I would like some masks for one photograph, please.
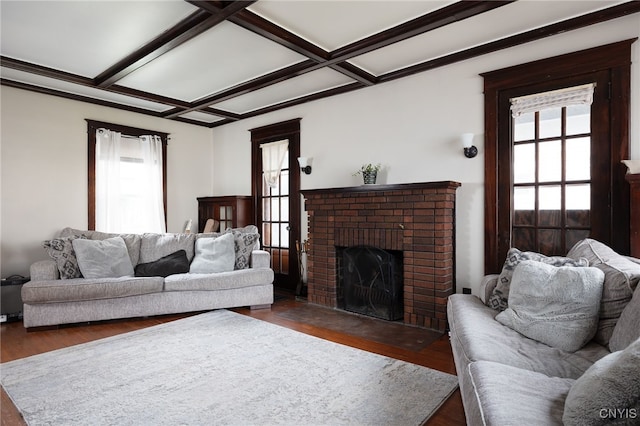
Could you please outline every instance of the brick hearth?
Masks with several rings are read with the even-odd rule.
[[[309,252],[307,259],[308,281],[308,302],[337,308],[336,275],[336,247],[367,245],[387,250],[403,251],[403,265],[404,323],[442,331],[446,330],[446,298],[453,293],[455,285],[455,192],[461,183],[449,181],[438,182],[389,185],[366,185],[355,187],[307,190],[303,191],[308,219]]]

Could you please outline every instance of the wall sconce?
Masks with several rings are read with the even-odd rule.
[[[310,166],[311,158],[305,157],[298,157],[298,162],[302,172],[303,172],[308,175],[311,173],[312,169],[311,164]]]
[[[478,152],[477,148],[473,144],[474,133],[465,133],[461,135],[461,139],[464,151],[465,156],[468,158],[474,158]]]

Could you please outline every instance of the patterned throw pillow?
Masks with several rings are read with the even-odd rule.
[[[248,269],[250,265],[250,259],[252,251],[254,250],[260,236],[258,233],[250,232],[244,232],[240,229],[230,229],[225,232],[234,234],[235,254],[235,263],[234,270]]]
[[[55,260],[60,274],[60,278],[63,279],[82,278],[82,274],[78,265],[78,262],[71,242],[76,239],[86,239],[86,237],[82,235],[74,235],[67,237],[57,238],[50,240],[44,241],[43,246],[47,251],[48,255]]]
[[[488,306],[499,311],[505,310],[508,306],[508,301],[510,285],[514,270],[519,263],[525,260],[531,260],[540,262],[554,266],[564,266],[585,267],[589,266],[588,260],[583,258],[575,260],[567,257],[555,256],[549,257],[539,253],[531,252],[523,252],[515,248],[511,248],[508,252],[502,271],[499,276],[497,284],[487,302]]]

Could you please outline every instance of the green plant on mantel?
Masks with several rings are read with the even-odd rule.
[[[354,173],[353,172],[353,176],[361,175],[362,174],[375,172],[376,174],[382,167],[381,163],[376,164],[368,163],[367,164],[363,164],[359,170]]]

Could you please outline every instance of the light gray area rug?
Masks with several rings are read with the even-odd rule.
[[[418,425],[425,421],[457,387],[457,378],[452,375],[331,342],[225,310],[218,310],[144,329],[2,364],[0,368],[2,385],[30,425],[263,425],[280,424],[303,425]]]

